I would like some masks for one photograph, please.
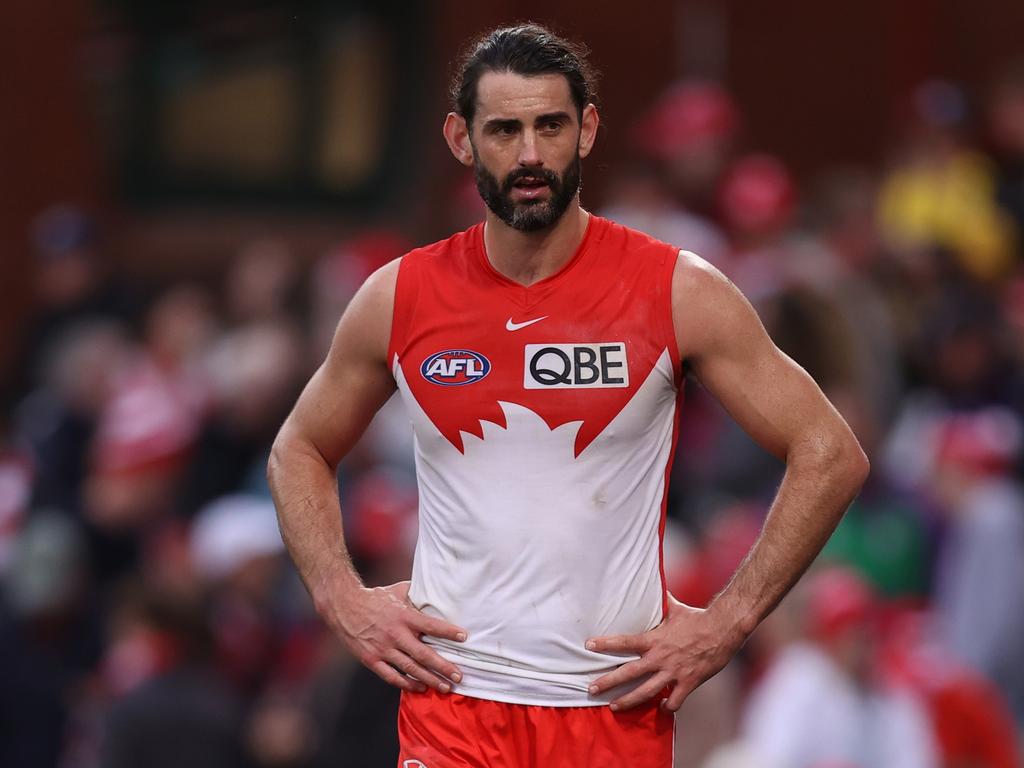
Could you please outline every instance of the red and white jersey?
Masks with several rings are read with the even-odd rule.
[[[419,535],[409,596],[417,608],[466,628],[466,643],[424,638],[464,672],[456,691],[465,695],[520,704],[579,706],[605,704],[622,690],[594,698],[586,692],[590,682],[628,659],[585,649],[589,637],[646,631],[660,624],[667,604],[661,553],[668,477],[676,434],[680,365],[671,312],[671,280],[678,249],[593,215],[577,252],[558,273],[527,288],[499,274],[486,258],[482,224],[403,257],[398,274],[389,361],[414,427],[419,491]]]

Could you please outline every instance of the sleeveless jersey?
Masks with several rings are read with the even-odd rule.
[[[671,312],[671,278],[679,250],[592,214],[578,251],[558,273],[526,288],[496,272],[486,257],[482,224],[404,256],[399,269],[388,359],[414,428],[419,497],[419,530],[409,598],[418,609],[466,628],[468,639],[464,644],[428,636],[423,639],[463,671],[456,693],[511,703],[569,707],[605,704],[624,691],[623,687],[592,698],[586,690],[592,681],[633,657],[587,651],[589,637],[642,632],[659,625],[666,607],[662,552],[667,483],[676,436],[680,365]]]

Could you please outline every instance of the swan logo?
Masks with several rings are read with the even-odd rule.
[[[429,768],[422,761],[414,759],[411,759],[403,761],[402,768]]]
[[[421,373],[424,378],[432,383],[445,386],[460,386],[475,383],[487,376],[491,369],[491,362],[484,355],[468,350],[446,350],[432,355],[425,359],[421,365]]]

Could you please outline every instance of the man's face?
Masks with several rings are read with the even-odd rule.
[[[506,72],[487,72],[477,83],[477,108],[469,134],[478,191],[489,208],[500,220],[519,231],[532,232],[550,227],[558,221],[575,198],[581,182],[580,120],[565,77],[561,75],[524,76]]]

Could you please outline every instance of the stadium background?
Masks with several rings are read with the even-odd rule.
[[[280,550],[261,474],[269,442],[357,283],[376,265],[474,222],[482,215],[473,188],[440,141],[449,62],[468,37],[494,24],[533,17],[588,43],[601,73],[602,138],[585,167],[584,205],[705,254],[750,294],[776,340],[815,376],[854,426],[874,461],[872,479],[818,566],[729,669],[693,696],[679,717],[678,766],[772,765],[768,756],[814,736],[811,717],[892,747],[912,765],[1018,766],[1024,703],[1024,499],[1020,484],[1024,307],[1024,4],[994,0],[866,2],[843,8],[800,0],[770,3],[651,0],[627,17],[621,5],[577,2],[35,2],[8,0],[0,33],[0,372],[0,766],[233,766],[394,765],[394,696],[324,636]],[[672,491],[667,560],[676,595],[699,604],[719,588],[752,538],[781,469],[758,452],[691,382]],[[352,548],[372,584],[400,578],[408,571],[416,507],[407,433],[401,414],[389,408],[341,471],[343,506]],[[846,708],[833,706],[853,689],[865,693]]]

